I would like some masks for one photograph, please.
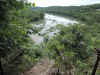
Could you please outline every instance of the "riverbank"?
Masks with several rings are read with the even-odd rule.
[[[77,21],[71,19],[56,15],[46,13],[44,17],[44,20],[40,21],[35,24],[34,22],[33,27],[34,25],[33,30],[35,27],[35,31],[37,29],[38,30],[36,34],[34,34],[30,35],[33,41],[34,41],[38,44],[44,41],[43,40],[43,39],[46,35],[46,37],[49,36],[49,37],[53,36],[60,31],[59,30],[57,27],[60,25],[62,25],[67,26],[71,24],[78,23]],[[39,29],[40,29],[40,30],[39,31]],[[37,42],[37,40],[38,40],[38,41]]]

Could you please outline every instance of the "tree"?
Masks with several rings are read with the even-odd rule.
[[[44,50],[48,50],[48,53],[51,57],[52,55],[53,60],[54,58],[55,60],[58,64],[59,65],[57,66],[62,65],[65,70],[65,71],[70,72],[76,67],[79,67],[75,64],[77,64],[77,61],[81,61],[82,64],[89,65],[83,61],[86,61],[88,58],[89,60],[89,58],[91,54],[91,36],[90,34],[85,32],[86,30],[85,27],[80,24],[79,25],[77,24],[75,25],[74,23],[74,25],[67,27],[61,25],[59,28],[60,32],[59,30],[59,34],[58,34],[47,42],[46,45],[47,48]],[[83,68],[85,67],[80,67]],[[84,30],[85,28],[85,31]]]
[[[3,75],[4,73],[4,68],[2,64],[6,64],[7,66],[7,63],[12,62],[17,58],[18,58],[18,56],[22,55],[24,47],[22,47],[27,40],[28,37],[26,33],[27,33],[28,27],[25,26],[23,29],[23,25],[25,25],[19,21],[21,20],[17,20],[22,18],[18,17],[19,15],[19,10],[23,8],[24,5],[23,2],[22,2],[15,0],[11,1],[13,0],[7,0],[3,1],[1,0],[0,3],[1,10],[0,13],[1,17],[0,18],[0,26],[1,24],[0,29],[0,75]],[[18,54],[15,53],[18,52]],[[19,7],[16,7],[17,6]],[[9,58],[10,57],[12,58]]]

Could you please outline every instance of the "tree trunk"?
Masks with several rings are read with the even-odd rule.
[[[0,75],[4,75],[4,73],[1,60],[0,58]]]
[[[95,75],[96,71],[97,68],[99,63],[100,57],[98,56],[97,55],[97,59],[94,66],[93,70],[91,75]]]

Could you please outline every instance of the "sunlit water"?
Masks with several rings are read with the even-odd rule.
[[[29,36],[32,38],[32,41],[33,39],[35,43],[38,44],[44,41],[42,40],[44,39],[43,36],[39,36],[45,34],[49,36],[54,36],[54,34],[59,32],[59,30],[55,28],[57,25],[61,24],[65,26],[67,26],[74,23],[77,23],[77,21],[67,18],[63,17],[50,14],[45,14],[45,16],[44,21],[43,21],[39,24],[38,25],[37,23],[33,25],[38,28],[41,27],[42,27],[42,28],[39,33],[40,35],[37,34],[33,34]]]

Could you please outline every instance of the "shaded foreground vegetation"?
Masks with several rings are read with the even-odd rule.
[[[91,73],[95,59],[96,59],[95,51],[94,49],[95,47],[99,48],[100,40],[100,28],[99,30],[100,26],[99,17],[100,17],[99,10],[99,4],[86,6],[74,7],[75,6],[69,7],[49,7],[45,9],[45,12],[49,12],[49,13],[65,15],[71,17],[72,17],[82,22],[82,25],[81,23],[77,24],[74,24],[67,27],[62,25],[58,25],[57,28],[60,31],[55,36],[50,39],[48,38],[43,40],[45,41],[39,45],[37,45],[32,41],[28,35],[30,34],[28,30],[32,30],[34,32],[33,26],[32,28],[32,23],[39,20],[44,18],[44,13],[41,11],[34,10],[32,6],[26,2],[19,1],[15,0],[7,0],[3,1],[0,1],[0,6],[2,11],[0,11],[0,15],[2,15],[0,18],[0,75],[19,75],[23,72],[28,70],[36,64],[41,59],[45,57],[47,57],[55,61],[53,69],[54,68],[56,68],[58,73],[63,73],[63,75],[87,75],[91,74]],[[100,72],[98,69],[96,75],[99,75],[100,73]]]
[[[37,21],[41,19],[43,19],[44,15],[42,12],[35,10],[36,11],[29,9],[34,7],[30,5],[26,2],[15,0],[0,0],[0,17],[1,15],[0,20],[0,75],[20,75],[23,71],[28,69],[35,64],[35,61],[36,63],[41,55],[42,57],[42,54],[38,54],[42,52],[38,51],[40,48],[39,46],[35,46],[34,44],[28,35],[29,35],[29,30],[33,30],[31,29],[33,28],[31,23],[35,21]]]

